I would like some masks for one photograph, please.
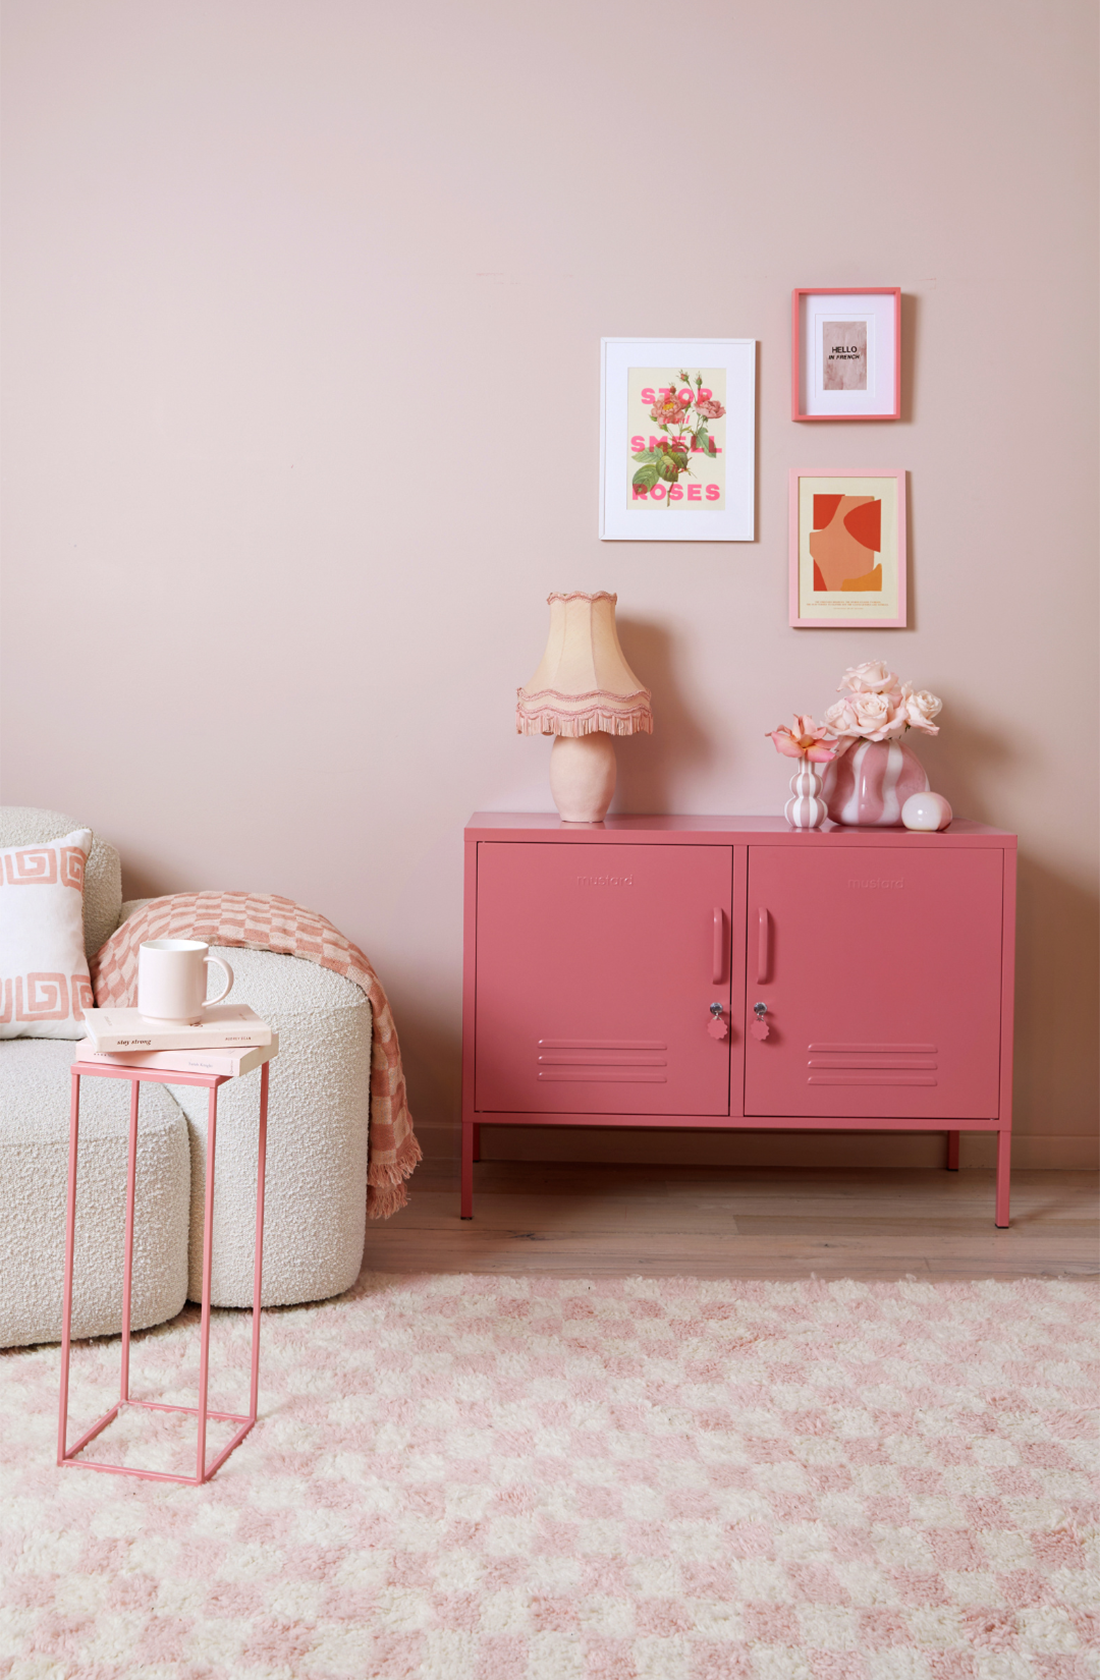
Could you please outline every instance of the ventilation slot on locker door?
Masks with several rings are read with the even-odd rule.
[[[808,1046],[809,1055],[807,1084],[823,1086],[937,1086],[937,1045],[921,1044],[812,1044]]]
[[[541,1082],[586,1082],[648,1084],[666,1083],[667,1045],[661,1042],[570,1039],[539,1039],[537,1079]]]

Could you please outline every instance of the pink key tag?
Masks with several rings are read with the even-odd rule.
[[[750,1030],[753,1037],[761,1042],[765,1040],[769,1037],[770,1027],[766,1020],[757,1018],[752,1024]]]
[[[716,1040],[724,1040],[728,1034],[728,1023],[720,1016],[716,1016],[709,1022],[707,1030],[709,1035]]]

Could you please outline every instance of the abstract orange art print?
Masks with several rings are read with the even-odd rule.
[[[873,472],[860,474],[806,473],[795,470],[791,475],[790,621],[792,625],[902,627],[906,624],[905,551],[905,472]]]

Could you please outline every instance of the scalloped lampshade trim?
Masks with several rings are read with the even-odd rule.
[[[635,733],[652,733],[653,723],[649,691],[642,689],[631,695],[623,696],[597,691],[582,695],[567,695],[551,689],[530,693],[521,688],[517,692],[516,724],[517,732],[528,735],[554,735],[581,736],[594,732],[605,732],[615,735],[629,735]]]

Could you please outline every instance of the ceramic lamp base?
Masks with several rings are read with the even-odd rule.
[[[595,823],[603,821],[615,789],[617,767],[613,739],[606,732],[598,731],[576,737],[559,735],[555,737],[550,758],[550,788],[556,806],[563,821],[579,823]]]

